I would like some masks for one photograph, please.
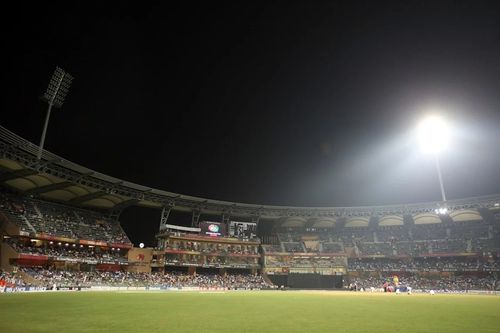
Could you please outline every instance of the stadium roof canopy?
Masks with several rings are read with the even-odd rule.
[[[400,224],[402,215],[432,213],[438,208],[447,207],[448,211],[457,211],[480,208],[499,209],[500,195],[496,195],[441,202],[434,202],[400,205],[353,207],[302,207],[259,205],[216,200],[179,194],[143,186],[100,173],[77,164],[44,150],[40,162],[36,158],[38,146],[0,126],[0,184],[8,187],[23,194],[81,207],[119,211],[131,205],[161,209],[165,207],[180,211],[216,214],[238,217],[280,218],[290,221],[291,216],[308,220],[313,219],[327,221],[332,225],[338,217],[357,218],[376,216],[394,216],[386,225]]]

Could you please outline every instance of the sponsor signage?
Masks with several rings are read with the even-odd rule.
[[[200,228],[196,228],[190,227],[180,226],[168,224],[166,224],[165,227],[166,229],[182,231],[193,232],[199,233],[201,230]]]
[[[76,241],[76,239],[72,239],[70,238],[53,236],[48,234],[42,233],[36,233],[33,238],[35,238],[43,240],[48,240],[64,242],[69,243],[75,243]]]
[[[235,253],[231,253],[227,255],[230,257],[251,257],[258,258],[261,256],[257,254],[243,254]]]
[[[168,254],[192,254],[196,255],[201,253],[198,251],[194,251],[180,250],[166,249],[164,252]]]
[[[109,245],[110,247],[121,248],[129,249],[132,248],[132,245],[119,243],[110,243]]]
[[[98,246],[106,247],[108,244],[106,242],[98,241],[83,240],[79,240],[79,244],[89,245]]]
[[[39,260],[48,260],[48,256],[44,255],[38,255],[24,254],[20,254],[19,257],[19,259]]]

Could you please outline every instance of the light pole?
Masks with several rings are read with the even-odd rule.
[[[52,107],[60,108],[64,102],[64,100],[69,90],[73,77],[59,67],[56,67],[47,89],[44,95],[43,94],[43,99],[48,102],[48,107],[41,138],[37,158],[40,162],[42,155],[45,139],[49,121]]]
[[[422,120],[418,127],[418,137],[421,148],[424,152],[432,154],[434,158],[439,180],[442,199],[443,202],[447,202],[439,160],[439,154],[447,147],[449,139],[449,129],[447,125],[441,117],[432,116]]]
[[[437,171],[439,180],[441,193],[442,197],[442,201],[445,202],[447,201],[445,193],[443,181],[441,171],[438,154],[434,154],[434,155],[436,166]]]

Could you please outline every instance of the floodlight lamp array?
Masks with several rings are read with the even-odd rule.
[[[47,89],[44,95],[44,99],[45,99],[50,103],[57,107],[61,107],[64,102],[66,96],[72,83],[73,77],[60,68],[57,67],[50,81]]]
[[[435,209],[435,213],[438,215],[446,215],[448,213],[448,209],[445,207],[441,208],[439,208]]]
[[[442,151],[447,147],[449,140],[449,130],[448,126],[442,118],[437,116],[431,116],[422,120],[418,128],[418,137],[421,149],[427,153],[432,153],[437,154]]]

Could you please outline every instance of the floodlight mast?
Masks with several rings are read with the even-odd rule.
[[[436,166],[437,171],[439,180],[441,193],[442,197],[442,201],[445,202],[447,201],[445,193],[443,181],[441,171],[438,154],[437,151],[434,155]]]
[[[48,108],[45,120],[37,156],[37,160],[40,161],[42,157],[43,149],[50,117],[52,108],[54,106],[60,108],[64,102],[64,100],[67,94],[72,81],[73,77],[57,66],[46,91],[42,98],[48,102]]]

